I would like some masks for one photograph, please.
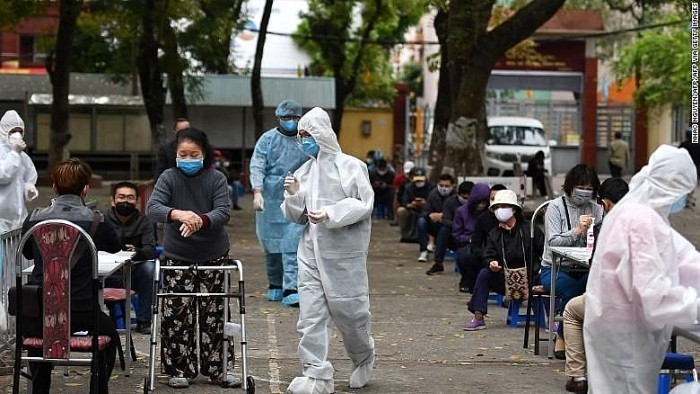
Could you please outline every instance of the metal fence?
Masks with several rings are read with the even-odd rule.
[[[15,284],[16,276],[16,249],[21,238],[21,228],[17,228],[6,232],[0,233],[0,272],[2,272],[0,293],[0,301],[7,311],[8,304],[8,289]],[[8,374],[12,372],[13,366],[15,335],[15,318],[8,315],[6,315],[8,331],[4,333],[0,333],[0,374]],[[22,257],[21,265],[22,269],[29,267],[32,263]]]

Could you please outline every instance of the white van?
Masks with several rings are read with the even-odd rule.
[[[523,173],[527,170],[528,162],[539,150],[543,151],[545,156],[544,163],[546,169],[551,175],[551,157],[549,144],[545,135],[542,123],[534,118],[520,117],[487,117],[488,131],[490,135],[484,147],[482,154],[482,162],[485,176],[514,176],[514,163],[520,162]]]

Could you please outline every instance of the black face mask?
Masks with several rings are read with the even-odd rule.
[[[125,217],[130,216],[134,213],[136,209],[135,205],[128,202],[120,202],[115,205],[115,209],[118,214]]]

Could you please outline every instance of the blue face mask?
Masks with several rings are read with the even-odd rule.
[[[176,158],[176,165],[184,174],[189,175],[193,175],[203,168],[203,158],[197,159],[186,159]]]
[[[297,120],[280,120],[280,127],[285,131],[289,133],[295,133],[297,132],[297,128],[298,122]]]
[[[674,214],[680,212],[685,208],[686,204],[686,200],[687,196],[683,194],[670,208],[669,214]]]
[[[301,137],[301,141],[299,144],[300,149],[305,152],[305,153],[314,157],[317,157],[320,148],[313,137],[309,136]]]

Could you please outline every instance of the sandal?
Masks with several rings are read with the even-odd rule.
[[[174,376],[169,378],[168,386],[172,388],[187,388],[189,387],[189,383],[188,379],[183,376]]]
[[[210,377],[210,383],[218,385],[225,388],[237,388],[242,386],[242,382],[240,378],[229,372],[224,375],[223,374],[216,377]]]

